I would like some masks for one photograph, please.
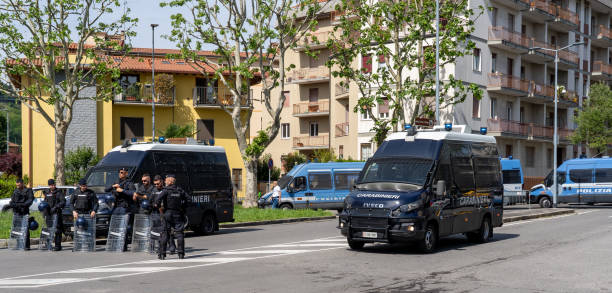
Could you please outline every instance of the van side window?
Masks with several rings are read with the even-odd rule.
[[[475,190],[474,183],[474,170],[472,164],[470,145],[466,143],[452,143],[454,144],[449,144],[451,148],[451,157],[450,157],[454,181],[453,188],[454,186],[458,187],[459,191],[463,193]]]
[[[596,169],[595,172],[595,183],[607,183],[612,182],[612,168],[606,168],[604,169]]]
[[[336,191],[337,190],[349,190],[351,186],[350,186],[352,181],[357,179],[359,177],[359,173],[335,173],[334,183]]]
[[[308,176],[309,186],[310,190],[323,190],[332,189],[332,185],[331,174],[329,173],[310,173]]]
[[[500,163],[498,158],[493,158],[473,157],[475,173],[474,175],[477,190],[492,190],[500,187]],[[520,174],[519,179],[518,183],[520,183]]]
[[[569,171],[569,176],[571,181],[575,183],[592,183],[593,181],[592,175],[593,169],[574,169]]]
[[[211,153],[200,152],[196,153],[190,153],[188,158],[190,174],[192,181],[192,187],[197,190],[216,189],[226,189],[230,187],[229,177],[229,168],[224,164],[225,158],[222,153]]]
[[[449,145],[445,143],[442,148],[439,159],[438,167],[436,172],[434,184],[439,180],[444,180],[446,184],[446,190],[450,191],[452,184],[452,172],[450,162],[450,149]]]

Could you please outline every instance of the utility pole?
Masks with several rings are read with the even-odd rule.
[[[439,108],[440,108],[439,102],[440,98],[440,88],[439,81],[440,77],[439,76],[440,72],[439,59],[439,33],[440,25],[439,4],[440,0],[436,0],[436,66],[436,98],[435,96],[436,101],[435,106],[436,106],[435,113],[435,117],[436,123],[440,123],[440,112]]]
[[[159,25],[157,24],[151,24],[152,32],[152,89],[151,87],[152,93],[152,142],[155,142],[155,79],[155,48],[154,44],[155,32],[154,34],[155,28]]]

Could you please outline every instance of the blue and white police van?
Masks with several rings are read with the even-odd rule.
[[[523,173],[520,160],[514,159],[511,155],[507,158],[502,158],[501,161],[502,175],[502,179],[504,191],[504,198],[506,204],[513,204],[521,202],[524,202],[525,197],[525,193],[523,190],[524,179],[523,178]]]
[[[378,149],[374,155],[366,164],[355,185],[355,189],[346,197],[343,210],[339,217],[339,228],[352,249],[362,249],[365,243],[378,242],[388,243],[397,242],[416,242],[423,252],[433,252],[440,237],[455,234],[465,234],[471,242],[487,242],[493,237],[493,228],[502,226],[503,206],[503,191],[500,162],[495,138],[491,136],[463,133],[465,128],[456,130],[451,124],[442,129],[415,132],[411,127],[405,132],[391,134]]]
[[[295,166],[293,169],[279,180],[278,184],[281,189],[281,200],[278,208],[289,209],[297,208],[330,209],[342,210],[344,199],[349,193],[353,182],[356,180],[365,164],[365,162],[334,162],[332,163],[306,163]],[[258,200],[259,207],[263,208],[272,205],[272,192],[268,192]]]
[[[586,158],[584,159],[573,159],[563,162],[557,169],[558,194],[557,203],[576,203],[581,204],[612,203],[612,158]],[[553,184],[553,172],[551,171],[547,176],[542,184],[535,185],[530,191],[530,195],[532,203],[539,203],[541,207],[547,208],[552,206],[553,196],[551,188]]]

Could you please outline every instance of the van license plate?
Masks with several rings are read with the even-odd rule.
[[[362,236],[365,238],[378,238],[377,236],[377,232],[362,232]]]
[[[71,231],[75,231],[75,227],[73,226],[71,227],[70,228]]]

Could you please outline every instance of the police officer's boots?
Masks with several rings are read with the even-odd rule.
[[[162,253],[158,254],[158,259],[163,260],[165,259],[166,255],[164,254],[160,254]]]
[[[179,260],[180,259],[184,259],[185,254],[183,253],[178,253]]]

